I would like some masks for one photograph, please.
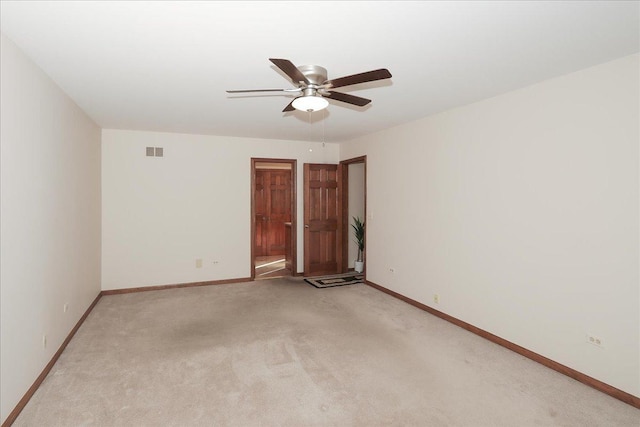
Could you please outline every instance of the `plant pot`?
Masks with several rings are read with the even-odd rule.
[[[364,261],[355,261],[355,266],[354,270],[359,273],[363,272],[364,268]]]

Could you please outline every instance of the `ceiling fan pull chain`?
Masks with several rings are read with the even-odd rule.
[[[311,128],[312,124],[311,119],[311,111],[308,111],[308,115],[309,131],[309,152],[311,152],[313,151],[312,144],[312,132]]]
[[[327,110],[323,111],[322,130],[322,146],[324,149],[325,145],[325,127],[326,115],[326,111]]]

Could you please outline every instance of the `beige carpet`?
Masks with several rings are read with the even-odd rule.
[[[103,297],[16,422],[17,426],[474,426],[639,426],[640,411],[363,284],[318,290],[294,278],[246,283],[148,292]]]

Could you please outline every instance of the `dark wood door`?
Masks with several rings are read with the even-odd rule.
[[[285,223],[291,221],[291,172],[287,170],[266,170],[260,169],[256,171],[255,182],[255,256],[285,255]]]
[[[306,276],[310,276],[339,273],[342,269],[342,236],[341,227],[342,215],[339,180],[339,171],[337,165],[321,164],[304,164],[304,271]]]

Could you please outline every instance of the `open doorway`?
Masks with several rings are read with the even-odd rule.
[[[296,159],[259,159],[253,158],[251,170],[251,208],[252,213],[251,230],[251,278],[256,280],[295,275],[296,265],[296,188]]]
[[[343,267],[343,271],[354,270],[354,265],[358,255],[358,249],[354,237],[352,226],[354,222],[353,218],[357,217],[362,221],[366,223],[366,156],[361,156],[340,162],[341,167],[342,179],[343,211],[343,237],[342,241]],[[364,264],[364,272],[366,276],[366,261]],[[366,259],[366,248],[363,255]]]

